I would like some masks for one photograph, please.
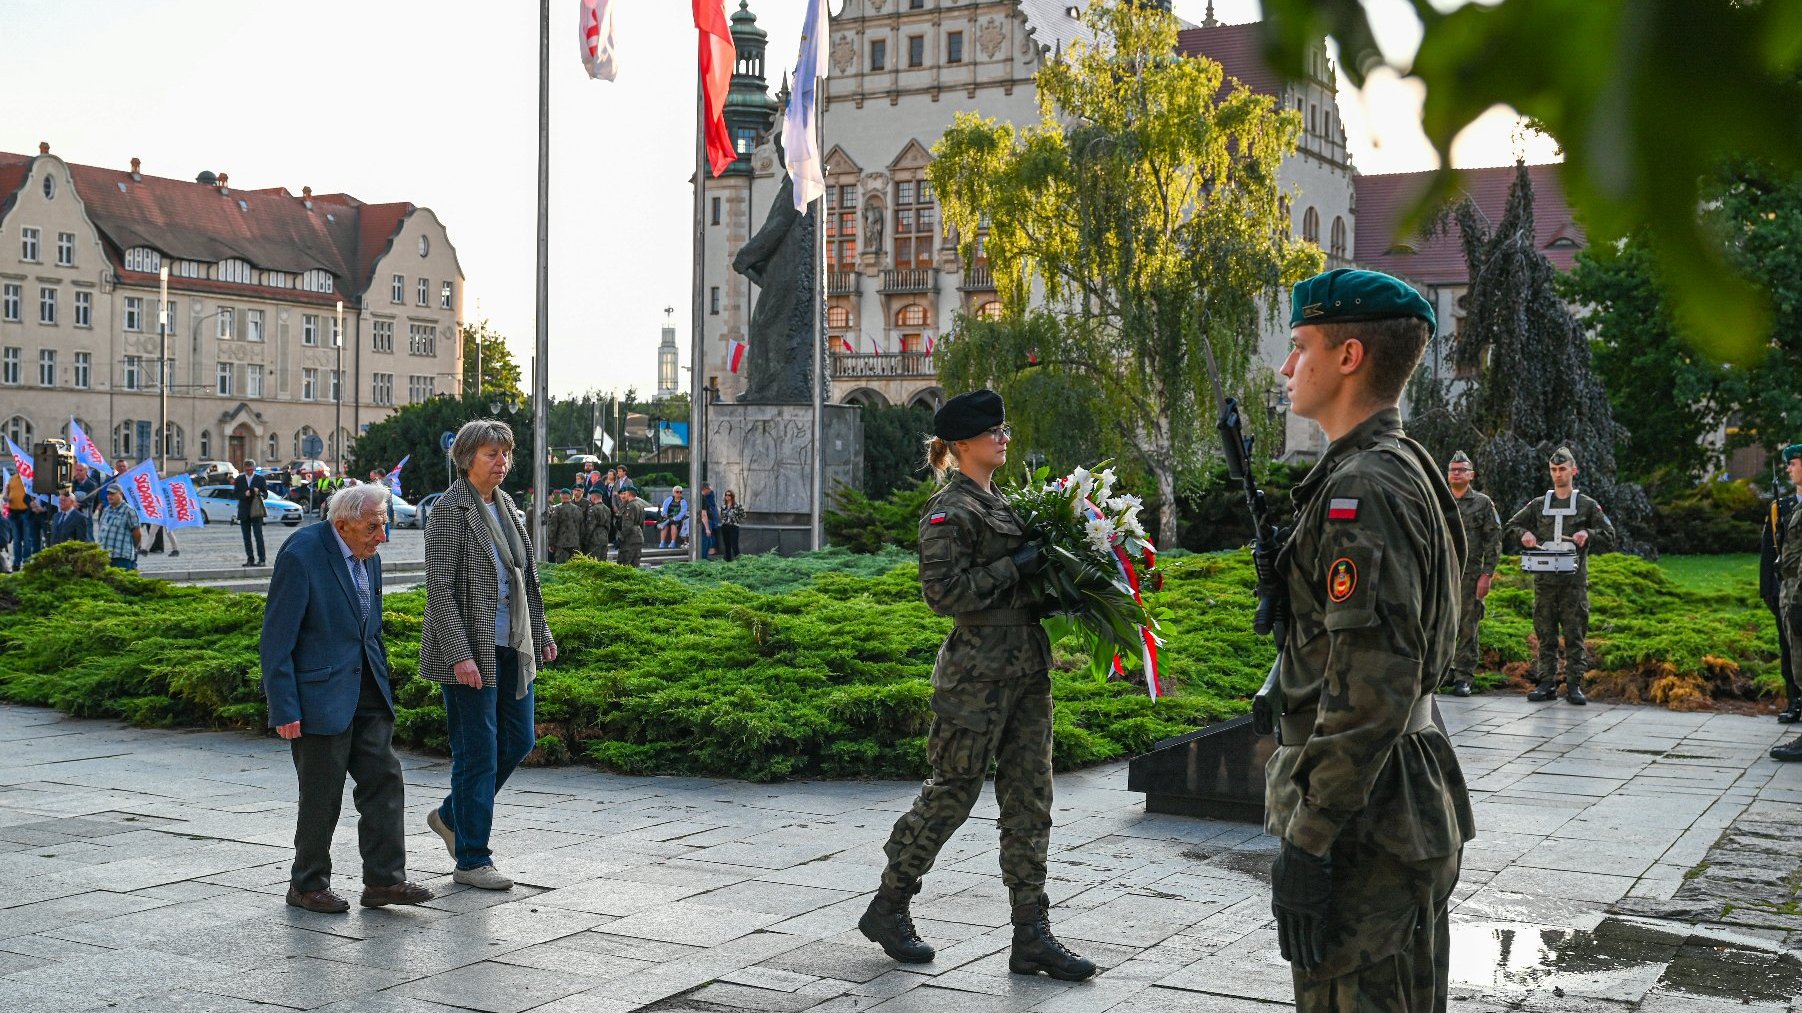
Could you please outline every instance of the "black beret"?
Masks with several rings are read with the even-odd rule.
[[[1323,273],[1298,283],[1293,291],[1291,326],[1412,317],[1426,321],[1430,334],[1436,331],[1436,316],[1429,302],[1413,288],[1395,277],[1380,272],[1342,268]]]
[[[952,442],[970,439],[1004,423],[1004,407],[1002,397],[992,390],[985,388],[959,395],[947,401],[934,415],[934,434],[941,439]]]

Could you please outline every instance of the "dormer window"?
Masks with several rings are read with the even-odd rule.
[[[148,273],[155,273],[159,271],[161,266],[161,255],[157,250],[146,247],[134,247],[127,250],[124,257],[124,263],[126,270],[130,271]]]
[[[334,291],[334,279],[330,273],[322,269],[313,269],[303,273],[300,287],[305,291],[321,293],[330,293]]]
[[[243,284],[252,284],[254,280],[254,269],[251,264],[241,259],[233,258],[220,262],[217,266],[217,279],[221,281]]]

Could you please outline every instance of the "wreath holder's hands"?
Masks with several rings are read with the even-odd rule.
[[[1324,962],[1326,945],[1325,931],[1330,902],[1332,864],[1330,855],[1314,856],[1285,840],[1272,870],[1273,901],[1272,908],[1277,924],[1279,947],[1283,958],[1299,966],[1305,971],[1311,971]]]

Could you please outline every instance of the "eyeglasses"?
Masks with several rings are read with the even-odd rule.
[[[989,429],[985,431],[988,436],[998,442],[1006,441],[1010,439],[1014,432],[1009,425],[1004,424]]]

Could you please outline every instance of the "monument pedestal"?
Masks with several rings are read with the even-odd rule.
[[[707,477],[721,502],[726,490],[733,490],[746,513],[740,528],[740,549],[745,554],[773,551],[790,556],[810,548],[813,463],[812,406],[802,404],[715,403],[707,408]],[[861,489],[863,453],[861,408],[853,405],[826,404],[823,419],[826,506],[831,507],[833,492],[841,484]]]

